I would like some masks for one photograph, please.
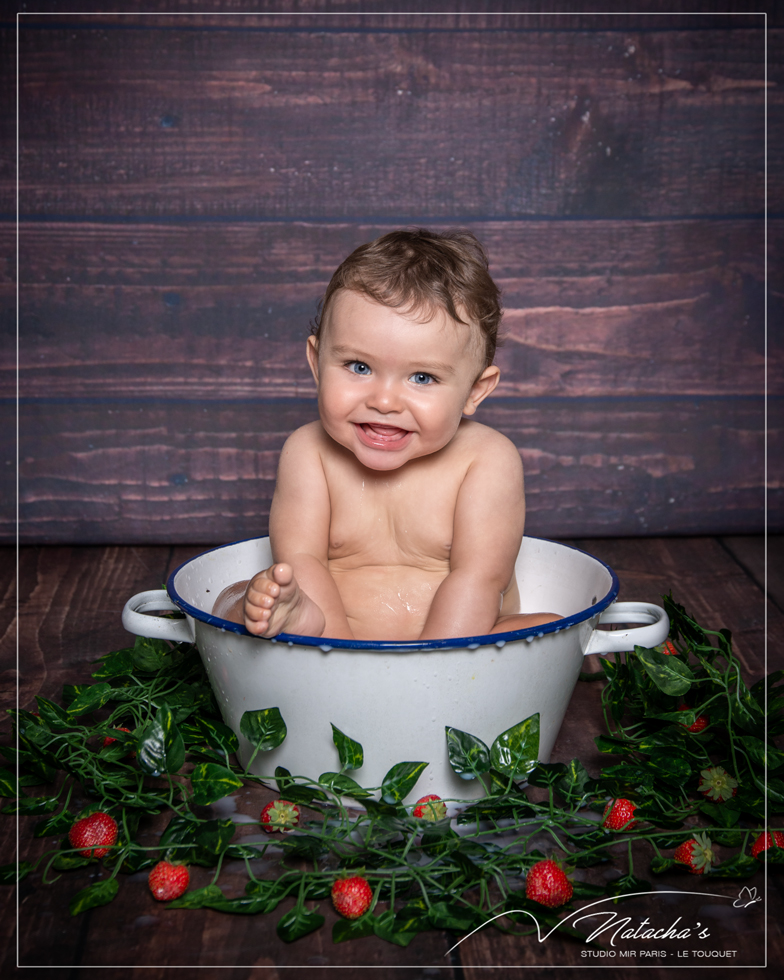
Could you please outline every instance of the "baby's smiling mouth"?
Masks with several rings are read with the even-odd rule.
[[[357,429],[363,442],[376,446],[397,446],[410,435],[410,431],[397,426],[378,423],[355,423]]]

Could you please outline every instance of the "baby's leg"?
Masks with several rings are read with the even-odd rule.
[[[281,632],[318,636],[322,634],[325,624],[324,612],[299,587],[294,576],[292,566],[286,563],[278,563],[259,573],[251,580],[245,594],[244,615],[245,625],[249,632],[266,637],[274,636]]]
[[[224,589],[215,602],[213,609],[215,615],[243,624],[252,634],[269,637],[285,632],[303,635],[321,635],[326,621],[321,610],[299,587],[294,577],[291,564],[278,563],[259,573],[249,582],[236,583]]]
[[[555,621],[562,618],[560,615],[546,612],[540,613],[516,614],[499,617],[495,625],[490,631],[490,633],[496,633],[509,632],[534,627]]]

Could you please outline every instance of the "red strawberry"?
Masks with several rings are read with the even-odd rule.
[[[678,651],[675,647],[671,640],[667,639],[662,645],[656,648],[661,652],[666,655],[678,655]]]
[[[550,908],[557,908],[569,901],[573,894],[573,887],[562,868],[554,860],[546,859],[538,862],[529,870],[526,880],[526,897]]]
[[[697,715],[693,724],[689,726],[683,725],[688,732],[695,734],[702,732],[709,725],[709,717],[706,715]],[[688,705],[683,705],[679,706],[678,711],[690,710]]]
[[[700,772],[702,778],[697,789],[710,800],[718,802],[725,802],[737,794],[738,781],[731,777],[723,767],[717,766],[705,769]]]
[[[415,804],[412,814],[415,818],[427,820],[434,822],[444,818],[447,812],[446,805],[437,794],[429,794],[419,799]]]
[[[116,841],[118,836],[118,824],[107,812],[97,811],[75,822],[70,829],[68,835],[69,842],[74,848],[78,848],[81,856],[100,858],[105,856]]]
[[[754,842],[751,853],[753,858],[758,858],[759,854],[774,847],[780,848],[784,848],[784,833],[777,831],[761,833]]]
[[[372,890],[366,879],[359,875],[351,877],[338,879],[334,883],[331,890],[332,902],[337,912],[345,918],[354,920],[365,914],[370,906],[372,898]]]
[[[190,877],[188,867],[182,864],[174,864],[162,859],[150,872],[148,878],[148,884],[153,897],[159,901],[170,901],[181,897],[188,888]]]
[[[685,865],[692,874],[702,874],[709,870],[712,864],[717,862],[710,839],[704,834],[698,833],[692,838],[684,842],[677,847],[673,855],[674,861]]]
[[[110,736],[106,736],[103,741],[102,746],[104,748],[117,741],[117,739]],[[130,729],[124,727],[120,727],[114,730],[121,731],[128,733],[132,733]]]
[[[281,799],[269,802],[261,811],[260,822],[264,831],[271,833],[278,831],[285,833],[289,833],[298,825],[300,817],[300,810],[297,805]]]
[[[637,824],[637,820],[632,819],[634,811],[636,810],[636,805],[629,800],[624,798],[608,801],[603,814],[603,827],[611,831],[630,830]]]

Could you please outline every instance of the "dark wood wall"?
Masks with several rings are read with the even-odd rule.
[[[478,416],[515,440],[527,469],[528,533],[550,536],[758,532],[763,525],[767,342],[769,522],[780,528],[781,265],[784,176],[781,51],[784,31],[761,16],[501,15],[504,3],[463,4],[485,15],[357,15],[358,3],[300,3],[284,16],[238,16],[236,3],[210,4],[225,16],[153,16],[186,4],[146,3],[145,14],[118,16],[128,4],[105,2],[96,15],[23,16],[19,34],[19,507],[23,542],[221,542],[265,532],[278,452],[288,433],[317,414],[303,346],[316,303],[337,263],[355,246],[397,226],[469,227],[484,241],[506,306],[501,386]],[[0,375],[5,502],[12,500],[16,405],[15,169],[12,149],[0,173],[5,349]],[[4,31],[5,91],[14,90],[16,31]],[[765,329],[765,147],[767,99],[769,291]],[[2,132],[13,144],[15,105],[3,108]],[[5,535],[14,534],[13,506],[3,513]],[[717,9],[694,1],[683,9]]]

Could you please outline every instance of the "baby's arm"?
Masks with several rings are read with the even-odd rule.
[[[270,540],[276,565],[254,577],[245,596],[245,625],[251,632],[267,635],[285,632],[353,639],[339,593],[328,568],[328,548],[331,509],[328,488],[319,450],[320,443],[325,437],[318,422],[303,427],[291,435],[282,449],[270,516]],[[276,616],[275,607],[285,613],[289,604],[294,616]],[[271,616],[263,615],[271,604],[273,608]]]
[[[485,431],[457,495],[449,573],[436,592],[420,639],[483,635],[491,632],[499,616],[503,592],[509,586],[522,539],[525,514],[522,464],[517,450],[511,442],[499,433]]]

